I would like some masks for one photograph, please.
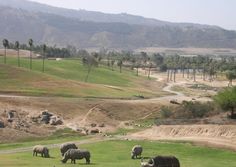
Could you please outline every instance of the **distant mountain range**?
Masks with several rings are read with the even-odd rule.
[[[78,48],[85,48],[98,47],[128,49],[133,49],[143,47],[199,47],[222,48],[236,48],[236,31],[231,31],[215,26],[204,25],[188,23],[174,23],[168,22],[126,14],[107,14],[99,12],[94,12],[82,10],[74,10],[54,7],[42,4],[24,0],[0,0],[0,39],[7,38],[11,41],[19,40],[21,42],[26,42],[29,38],[33,38],[36,43],[46,43],[50,45],[56,44],[58,46],[74,45]]]

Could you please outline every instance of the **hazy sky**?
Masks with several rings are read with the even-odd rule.
[[[160,20],[176,22],[188,22],[205,24],[216,25],[220,26],[224,28],[236,30],[236,0],[31,0],[55,6],[67,8],[79,9],[83,9],[93,11],[99,11],[107,13],[126,13],[144,16],[145,17],[155,18]]]

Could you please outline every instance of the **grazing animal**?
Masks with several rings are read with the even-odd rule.
[[[133,159],[139,157],[137,156],[141,156],[143,150],[142,146],[138,145],[136,145],[132,148],[131,155],[132,160]]]
[[[70,149],[78,149],[78,147],[74,144],[76,143],[64,143],[63,145],[62,143],[60,147],[61,155],[64,156],[64,153],[68,151]]]
[[[90,164],[90,152],[87,150],[71,149],[69,149],[64,155],[64,156],[62,160],[63,163],[66,163],[68,159],[71,159],[71,163],[75,163],[74,164],[76,163],[76,159],[81,159],[85,158],[86,160],[86,164]]]
[[[41,145],[37,145],[33,147],[33,156],[37,156],[38,153],[42,154],[41,155],[41,157],[49,158],[49,149],[46,147]]]
[[[180,165],[179,161],[176,157],[172,156],[157,156],[153,158],[152,158],[147,162],[142,162],[141,160],[141,167],[180,167]]]

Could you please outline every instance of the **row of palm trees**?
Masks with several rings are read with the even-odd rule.
[[[8,63],[7,62],[7,50],[9,46],[9,41],[7,39],[3,39],[4,52],[4,64]],[[17,52],[18,66],[19,67],[21,66],[20,61],[20,45],[19,41],[15,41],[15,45],[14,46]],[[30,70],[32,70],[32,51],[33,43],[34,43],[33,39],[29,39],[28,42],[30,49],[30,57],[29,55],[30,63]],[[45,58],[46,48],[47,48],[46,44],[44,44],[42,45],[43,57],[42,55],[43,59],[42,72],[45,72]]]
[[[235,60],[235,56],[219,56],[217,57],[213,55],[203,55],[191,56],[169,55],[165,55],[165,53],[156,53],[152,55],[149,55],[145,52],[135,53],[127,51],[118,52],[109,52],[101,54],[102,58],[107,59],[106,62],[108,67],[111,67],[111,70],[113,70],[113,66],[117,61],[117,66],[119,66],[121,71],[123,65],[127,67],[131,67],[131,70],[135,68],[137,77],[138,76],[140,67],[141,68],[145,69],[145,73],[149,79],[151,69],[159,68],[160,72],[167,72],[167,82],[171,81],[176,82],[176,74],[181,72],[183,78],[192,79],[193,81],[197,81],[198,77],[196,76],[200,76],[203,81],[209,80],[210,82],[214,80],[217,76],[217,72],[221,72],[221,74],[225,73],[229,70],[230,71],[226,77],[230,79],[234,78],[235,74],[233,73],[236,68]]]
[[[176,73],[181,72],[182,72],[182,76],[183,78],[187,77],[187,79],[192,79],[194,82],[197,81],[196,75],[198,74],[200,75],[202,80],[205,81],[208,79],[211,83],[216,77],[217,79],[217,73],[220,72],[221,74],[225,74],[226,78],[230,81],[228,86],[232,86],[232,80],[236,78],[236,65],[235,56],[224,56],[216,58],[217,57],[205,56],[200,56],[200,55],[192,57],[187,57],[176,55],[174,56],[168,56],[164,58],[164,62],[167,66],[167,82],[172,81],[176,82]]]

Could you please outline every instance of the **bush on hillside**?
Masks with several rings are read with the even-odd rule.
[[[209,114],[215,111],[215,109],[214,104],[210,102],[205,103],[189,101],[184,101],[181,106],[181,109],[184,117],[189,118],[201,118],[211,115]]]
[[[170,108],[165,106],[163,107],[161,107],[160,114],[161,114],[161,118],[167,118],[171,117],[172,113],[173,114]]]

